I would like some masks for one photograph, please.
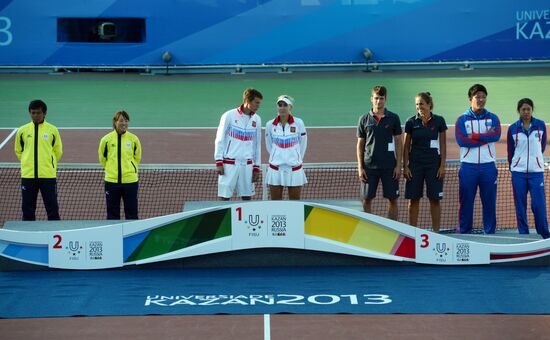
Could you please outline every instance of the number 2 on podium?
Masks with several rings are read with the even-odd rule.
[[[52,237],[58,241],[53,245],[53,249],[62,249],[61,242],[62,242],[62,238],[61,235],[57,234]]]

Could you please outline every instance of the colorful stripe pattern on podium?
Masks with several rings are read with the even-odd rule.
[[[221,209],[192,217],[171,223],[152,230],[148,230],[135,235],[124,238],[124,261],[129,262],[141,260],[152,257],[169,253],[181,249],[219,238],[231,235],[231,209]]]
[[[386,254],[405,257],[415,259],[415,240],[412,238],[374,223],[359,219],[355,217],[322,208],[305,205],[305,216],[304,234],[319,237],[369,250],[375,251]]]

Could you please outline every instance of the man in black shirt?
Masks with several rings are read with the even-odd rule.
[[[379,181],[382,180],[383,196],[388,199],[388,217],[397,221],[398,213],[397,199],[399,195],[399,180],[401,173],[401,166],[403,146],[401,137],[402,131],[399,116],[385,108],[387,89],[383,86],[376,86],[372,89],[371,96],[372,109],[359,119],[357,134],[358,139],[357,146],[358,175],[362,183],[361,189],[363,208],[366,213],[371,213],[371,200],[375,197]]]

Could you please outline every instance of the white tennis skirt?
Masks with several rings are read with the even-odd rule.
[[[266,182],[268,185],[279,186],[291,187],[298,186],[302,186],[307,183],[307,179],[304,171],[302,166],[301,168],[293,171],[291,166],[280,166],[275,170],[273,166],[269,166],[267,170],[266,178]]]

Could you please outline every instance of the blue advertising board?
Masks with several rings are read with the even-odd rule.
[[[162,54],[168,50],[172,56],[171,65],[182,65],[337,63],[364,62],[363,50],[368,47],[373,53],[372,62],[414,62],[433,61],[550,59],[550,2],[541,0],[517,1],[488,0],[484,1],[470,0],[229,0],[98,0],[87,2],[64,0],[41,1],[35,0],[0,0],[0,65],[73,65],[77,66],[94,65],[163,65]]]

